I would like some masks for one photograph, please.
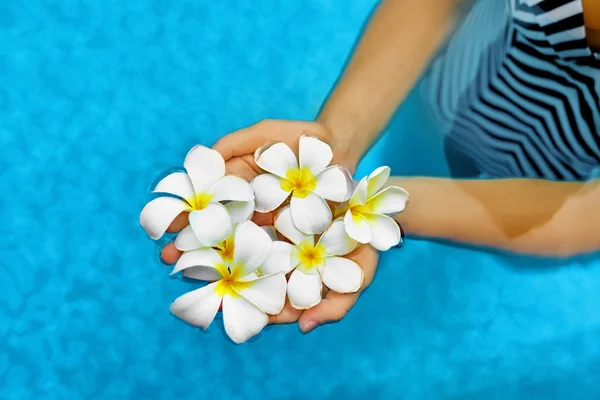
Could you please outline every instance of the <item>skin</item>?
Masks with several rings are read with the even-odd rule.
[[[251,180],[260,172],[253,159],[253,151],[271,141],[282,141],[295,148],[302,134],[317,136],[329,143],[334,151],[334,161],[354,171],[357,163],[385,127],[394,112],[412,87],[455,22],[454,15],[460,2],[456,0],[388,0],[381,3],[373,15],[339,81],[325,103],[315,122],[266,120],[223,137],[214,146],[226,160],[227,172]],[[410,203],[406,210],[395,218],[409,234],[473,244],[515,252],[560,256],[569,256],[600,249],[600,214],[596,211],[600,200],[600,183],[558,182],[526,179],[480,180],[461,180],[419,177],[409,178],[393,177],[388,184],[404,187],[411,195]],[[371,283],[378,263],[378,253],[367,244],[349,256],[365,270],[365,281],[359,293],[341,294],[324,290],[324,300],[317,306],[308,310],[296,310],[287,303],[281,314],[270,318],[270,323],[288,323],[297,321],[301,331],[307,332],[322,324],[340,320],[354,305],[363,289]],[[584,16],[590,48],[600,49],[600,1],[583,0]],[[162,258],[167,263],[175,263],[182,253],[170,244],[163,249]],[[187,215],[181,214],[169,229],[176,232],[187,225]],[[254,219],[259,225],[272,223],[272,214],[256,214]]]

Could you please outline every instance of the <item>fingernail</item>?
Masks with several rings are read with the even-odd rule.
[[[318,323],[315,321],[309,321],[302,326],[302,330],[304,334],[308,333],[314,329],[318,326]]]

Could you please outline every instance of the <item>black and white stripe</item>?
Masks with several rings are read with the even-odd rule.
[[[531,177],[561,180],[581,180],[592,176],[600,168],[600,55],[591,52],[586,40],[581,0],[478,0],[442,53],[431,66],[426,82],[427,94],[434,99],[435,111],[445,135],[446,151],[452,173],[456,176]]]

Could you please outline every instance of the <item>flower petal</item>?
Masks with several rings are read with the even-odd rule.
[[[328,258],[322,274],[323,283],[330,289],[339,293],[353,293],[358,291],[362,284],[364,273],[358,264],[352,260],[340,257],[332,257]]]
[[[232,220],[226,208],[222,205],[218,203],[209,203],[204,209],[191,212],[189,216],[189,222],[199,242],[205,246],[214,246],[227,238],[230,234],[232,230]]]
[[[332,215],[330,207],[322,197],[312,192],[303,198],[299,197],[292,197],[290,205],[293,222],[297,229],[306,234],[318,234],[322,232],[328,227],[332,220]]]
[[[272,250],[267,258],[260,267],[261,272],[266,275],[281,272],[288,273],[294,266],[291,260],[291,256],[294,246],[289,243],[281,241],[273,241]]]
[[[319,240],[319,244],[324,246],[327,254],[337,256],[345,255],[353,251],[358,246],[358,242],[350,237],[346,232],[344,220],[340,218],[334,221],[330,226],[323,234]]]
[[[390,186],[377,194],[368,201],[373,207],[373,212],[381,214],[395,214],[404,210],[410,195],[402,188],[394,186]]]
[[[373,234],[369,222],[363,215],[358,213],[354,213],[350,210],[348,210],[345,215],[344,220],[345,229],[347,234],[353,239],[361,243],[368,243],[372,240]]]
[[[217,283],[215,282],[196,290],[186,293],[178,298],[170,305],[169,310],[176,316],[192,325],[206,329],[213,320],[218,310],[221,303],[222,296],[217,293],[216,288]]]
[[[246,221],[239,224],[236,229],[234,235],[234,255],[233,260],[236,268],[243,268],[240,277],[244,277],[258,268],[265,260],[268,257],[272,247],[272,241],[267,233],[252,221]]]
[[[313,191],[325,199],[337,202],[343,202],[348,200],[350,191],[349,188],[351,184],[351,178],[348,172],[341,166],[335,165],[325,169],[316,176],[317,185]]]
[[[231,201],[224,204],[225,207],[228,211],[231,217],[232,221],[234,225],[249,219],[251,218],[254,212],[255,204],[254,200],[249,201]]]
[[[265,212],[269,212],[274,210],[278,207],[286,200],[290,193],[290,192],[283,190],[280,183],[280,178],[271,174],[262,174],[253,179],[251,183],[252,188],[255,194],[255,203],[256,211],[264,213]]]
[[[268,316],[256,306],[241,296],[225,296],[223,299],[223,316],[225,331],[234,343],[241,344],[257,334],[268,324]]]
[[[204,192],[214,183],[225,175],[225,163],[219,152],[201,145],[197,145],[190,150],[185,159],[184,165],[196,193],[200,193]]]
[[[366,178],[362,178],[359,182],[354,191],[349,201],[349,207],[354,207],[360,205],[365,205],[367,200],[367,192],[368,182]]]
[[[200,273],[206,277],[196,278],[197,279],[211,281],[221,279],[221,275],[216,268],[216,265],[223,262],[221,256],[215,249],[209,248],[200,249],[184,252],[177,262],[172,271],[171,275],[175,274],[183,270],[194,267],[203,267],[204,272]]]
[[[399,226],[391,217],[380,214],[372,213],[366,216],[370,224],[373,234],[372,238],[370,242],[371,246],[378,250],[383,251],[389,250],[390,248],[399,244],[401,239],[401,232]]]
[[[386,166],[381,166],[372,172],[367,179],[368,183],[367,190],[367,197],[371,197],[377,193],[384,185],[389,178],[390,174],[390,168]]]
[[[288,282],[288,286],[287,291],[289,300],[293,307],[297,309],[308,309],[320,303],[322,296],[322,284],[320,274],[314,274],[308,275],[298,270],[294,270]]]
[[[145,205],[140,214],[140,224],[151,238],[156,240],[163,236],[169,226],[178,215],[184,211],[189,210],[189,206],[185,201],[171,197],[158,197]]]
[[[175,247],[179,250],[184,252],[198,249],[204,247],[198,240],[195,235],[190,225],[187,225],[182,231],[178,233],[176,238],[174,242]]]
[[[270,238],[273,242],[278,241],[277,234],[276,230],[274,226],[261,226],[261,230],[262,229],[268,234]]]
[[[283,308],[285,303],[287,283],[284,273],[279,273],[248,280],[243,280],[250,284],[242,289],[237,290],[238,293],[260,309],[265,313],[275,315],[280,313]]]
[[[254,156],[256,164],[261,168],[266,171],[276,175],[284,179],[289,169],[298,168],[298,162],[294,153],[286,144],[278,142],[280,143],[275,143],[264,146],[256,151]]]
[[[275,219],[274,225],[278,232],[279,232],[294,244],[298,244],[307,239],[312,237],[312,235],[308,235],[301,232],[294,224],[292,220],[291,210],[290,206],[286,206],[280,211]]]
[[[213,195],[212,201],[218,202],[221,201],[249,201],[254,200],[254,193],[249,183],[245,179],[235,176],[224,176],[212,185],[208,191],[209,193]]]
[[[194,197],[194,190],[190,179],[186,173],[182,172],[174,172],[161,179],[152,191],[154,193],[166,193],[175,195],[183,199],[189,199]]]
[[[331,147],[326,143],[314,137],[308,136],[302,136],[299,141],[299,159],[300,167],[309,167],[310,171],[315,175],[317,175],[327,167],[332,160],[333,154]]]

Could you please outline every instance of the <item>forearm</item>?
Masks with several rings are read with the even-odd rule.
[[[451,27],[453,20],[453,12],[458,0],[389,0],[382,2],[375,12],[356,48],[341,78],[319,114],[318,119],[332,130],[339,151],[347,153],[347,158],[353,163],[357,162],[383,129],[402,100],[408,93]]]
[[[448,240],[498,248],[513,252],[562,257],[600,250],[600,181],[584,183],[580,182],[557,182],[527,179],[480,180],[459,180],[417,177],[413,178],[392,178],[389,184],[404,187],[410,194],[410,201],[405,211],[395,217],[407,234]]]

